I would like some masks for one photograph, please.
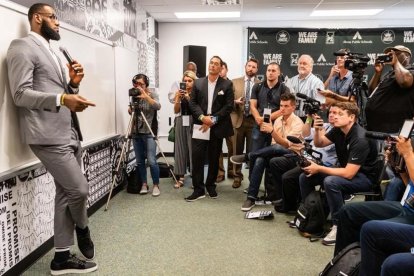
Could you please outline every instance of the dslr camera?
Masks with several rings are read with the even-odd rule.
[[[137,88],[133,88],[129,89],[129,96],[131,97],[135,97],[141,95],[141,91]]]

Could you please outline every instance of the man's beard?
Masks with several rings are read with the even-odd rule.
[[[60,40],[60,34],[48,26],[44,20],[41,25],[41,30],[40,30],[43,37],[48,40],[56,40],[56,41]]]

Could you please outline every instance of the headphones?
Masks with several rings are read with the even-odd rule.
[[[141,73],[136,75],[132,78],[132,82],[133,84],[137,84],[137,83],[139,79],[143,79],[146,86],[147,88],[149,85],[149,79],[145,74],[141,74]]]

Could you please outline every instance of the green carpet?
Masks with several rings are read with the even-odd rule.
[[[191,179],[186,178],[186,186],[178,190],[174,189],[172,179],[161,179],[161,195],[156,198],[148,195],[133,195],[122,191],[110,201],[108,212],[101,208],[90,219],[90,227],[97,254],[95,259],[99,267],[92,275],[297,275],[317,275],[331,258],[335,248],[322,245],[320,241],[312,242],[300,236],[296,229],[289,228],[286,221],[291,220],[292,216],[276,213],[274,219],[269,221],[245,219],[240,208],[246,196],[242,190],[247,187],[247,181],[243,181],[242,187],[235,189],[231,188],[232,180],[226,180],[218,185],[217,190],[219,195],[218,199],[205,198],[191,203],[184,201],[184,197],[192,194]],[[54,254],[52,250],[26,271],[23,275],[48,275],[50,262]],[[273,210],[273,206],[256,206],[253,210]],[[73,252],[79,251],[75,245]]]

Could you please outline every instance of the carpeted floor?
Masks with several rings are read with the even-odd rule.
[[[111,200],[108,211],[104,212],[104,206],[90,218],[90,228],[97,252],[95,260],[100,268],[90,275],[288,275],[317,275],[331,258],[334,248],[322,245],[320,241],[312,242],[300,236],[295,229],[289,228],[286,221],[291,220],[293,216],[275,213],[272,206],[257,206],[252,210],[273,210],[276,218],[270,221],[246,219],[240,208],[246,196],[242,191],[249,184],[244,180],[242,187],[235,189],[231,188],[232,180],[227,180],[218,184],[217,190],[219,195],[218,199],[205,198],[191,203],[184,201],[184,197],[192,194],[191,179],[187,176],[185,187],[178,190],[174,189],[172,179],[161,179],[161,195],[156,198],[148,195],[133,195],[122,191]],[[23,275],[48,275],[50,263],[53,256],[53,249],[26,271]],[[75,246],[73,251],[78,252]]]

